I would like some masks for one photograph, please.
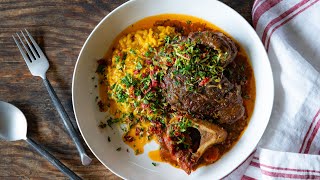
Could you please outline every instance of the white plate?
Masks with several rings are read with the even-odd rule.
[[[107,15],[96,27],[92,32],[86,41],[79,55],[74,72],[72,90],[73,104],[76,117],[79,128],[87,144],[95,155],[106,167],[119,176],[126,179],[172,179],[176,180],[181,179],[218,179],[224,177],[242,163],[255,148],[261,137],[267,125],[271,112],[273,101],[274,92],[272,72],[266,52],[256,33],[243,17],[233,10],[219,1],[211,0],[133,0],[122,5]],[[136,157],[130,148],[130,153],[126,152],[126,146],[121,139],[121,133],[108,129],[106,133],[101,132],[96,124],[103,118],[105,114],[99,112],[95,100],[97,93],[97,88],[93,88],[96,82],[91,79],[95,74],[97,60],[104,56],[110,45],[114,39],[120,32],[131,24],[145,17],[165,13],[171,13],[192,15],[206,20],[218,26],[227,32],[243,46],[248,54],[253,66],[256,82],[256,100],[253,114],[248,127],[242,137],[234,147],[217,162],[209,166],[200,168],[188,176],[183,170],[175,168],[165,163],[161,163],[158,167],[153,167],[152,162],[147,155],[148,151],[158,148],[155,143],[149,144],[145,147],[145,153]],[[117,147],[123,147],[121,152],[116,151]],[[111,136],[111,142],[107,142],[107,136]]]

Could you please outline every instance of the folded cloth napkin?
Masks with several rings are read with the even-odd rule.
[[[228,176],[224,179],[320,179],[320,66],[320,4],[319,0],[256,0],[253,6],[252,15],[254,28],[261,39],[267,51],[272,68],[274,78],[275,94],[274,105],[269,124],[255,152],[241,165]]]

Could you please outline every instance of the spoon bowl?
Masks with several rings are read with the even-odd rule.
[[[9,141],[26,140],[27,138],[27,122],[25,117],[21,110],[16,107],[13,105],[6,102],[0,101],[0,137],[5,140]]]

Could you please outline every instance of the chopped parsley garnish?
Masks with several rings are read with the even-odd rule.
[[[128,87],[136,85],[137,81],[138,80],[136,80],[132,77],[133,76],[127,73],[125,77],[121,79],[121,82],[127,86],[125,87]]]
[[[123,63],[125,61],[127,57],[127,53],[125,52],[124,51],[122,58]]]
[[[188,118],[184,117],[179,121],[178,125],[180,130],[180,132],[185,132],[186,131],[188,127],[192,127],[192,123]]]
[[[144,99],[143,102],[145,104],[149,104],[149,101],[146,99]]]
[[[116,84],[112,84],[114,85],[110,86],[111,90],[113,90],[115,88]]]
[[[250,100],[250,96],[247,94],[246,93],[243,97],[243,98],[248,100],[249,98]]]
[[[104,73],[106,65],[104,64],[99,64],[96,70],[97,73],[102,74]]]
[[[136,149],[135,152],[136,155],[140,153],[139,149]]]
[[[97,126],[102,129],[106,127],[106,124],[102,122],[99,122],[101,123]]]
[[[151,54],[148,50],[145,54],[146,57],[149,57]]]
[[[127,101],[128,96],[123,90],[119,90],[121,91],[116,92],[117,102],[122,102],[122,103]]]
[[[139,61],[136,66],[137,71],[138,70],[141,70],[143,67],[141,63]]]
[[[107,124],[111,129],[112,127],[112,125],[119,122],[120,121],[119,118],[110,118],[107,120]]]
[[[115,56],[115,61],[116,63],[120,62],[120,56]]]
[[[152,165],[156,167],[158,164],[154,162],[152,162]]]
[[[149,45],[148,49],[150,53],[151,52],[155,51],[155,49]]]
[[[166,44],[168,44],[172,41],[171,40],[170,36],[166,36],[164,39]]]
[[[192,41],[190,39],[177,43],[168,36],[165,38],[166,44],[164,47],[163,51],[174,51],[171,53],[158,53],[162,58],[167,60],[168,63],[174,62],[173,66],[176,69],[172,72],[174,76],[179,74],[191,77],[189,81],[190,86],[203,86],[212,81],[216,82],[220,82],[222,73],[223,73],[224,69],[221,65],[221,62],[226,58],[228,54],[221,52],[210,47],[207,47]],[[179,85],[178,82],[175,82],[176,85]],[[195,88],[191,87],[190,90]]]
[[[142,92],[140,89],[136,89],[134,93],[136,97],[137,96],[139,96],[143,93]]]
[[[245,71],[245,65],[243,63],[240,68],[242,70],[240,71]]]
[[[134,107],[136,107],[140,106],[140,102],[135,101],[134,103]]]
[[[136,55],[136,51],[134,49],[130,49],[130,53]]]

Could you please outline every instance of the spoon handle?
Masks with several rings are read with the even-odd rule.
[[[80,180],[82,179],[71,170],[63,164],[51,154],[41,146],[33,140],[31,138],[27,138],[26,141],[39,153],[43,156],[51,163],[63,173],[71,179]]]
[[[53,103],[57,110],[59,114],[62,119],[65,126],[70,136],[74,142],[78,151],[83,165],[88,165],[91,163],[92,159],[87,155],[83,146],[81,142],[80,138],[75,129],[70,119],[60,101],[50,83],[48,80],[49,79],[44,78],[43,81],[46,88],[51,98]]]

